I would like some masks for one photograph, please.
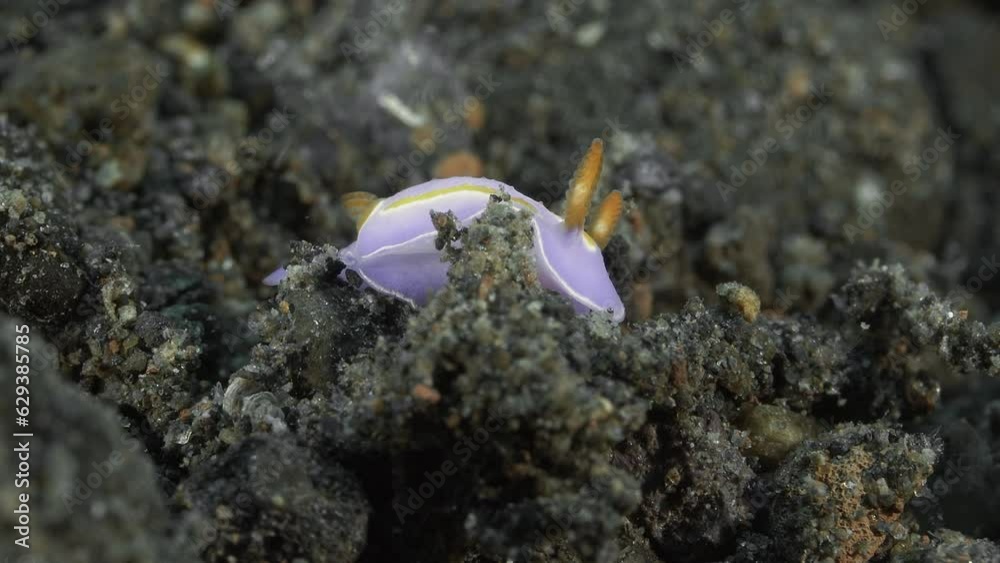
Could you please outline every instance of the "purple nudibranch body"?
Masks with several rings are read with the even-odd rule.
[[[540,284],[569,298],[578,312],[608,311],[616,323],[624,320],[624,306],[608,275],[601,251],[616,223],[621,209],[620,193],[612,193],[617,206],[602,205],[601,214],[613,216],[610,226],[599,218],[593,237],[580,226],[567,225],[572,221],[568,210],[566,219],[549,211],[545,206],[504,183],[486,178],[453,177],[433,180],[405,189],[386,199],[367,198],[368,205],[347,201],[348,209],[355,208],[359,226],[357,240],[340,251],[339,257],[348,270],[355,272],[370,287],[416,305],[424,305],[434,292],[446,285],[448,266],[435,246],[437,232],[432,222],[431,211],[451,211],[462,225],[470,224],[484,212],[492,196],[505,192],[510,195],[510,203],[530,213],[534,231],[533,249]],[[582,212],[584,217],[600,168],[599,159],[595,173],[591,158],[587,190],[578,200],[586,199]],[[275,286],[288,274],[283,267],[266,277],[264,283]],[[573,190],[571,186],[568,207],[574,205]]]

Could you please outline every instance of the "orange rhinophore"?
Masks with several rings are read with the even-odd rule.
[[[621,192],[614,190],[603,200],[598,210],[597,216],[588,233],[594,241],[602,249],[606,247],[617,226],[621,216],[623,208],[623,201]]]
[[[368,192],[357,191],[347,193],[342,196],[341,200],[347,212],[355,222],[358,230],[377,205],[380,200],[377,196]]]
[[[571,182],[567,195],[567,202],[564,217],[565,226],[569,229],[583,229],[593,195],[600,177],[603,161],[603,142],[599,139],[594,139],[591,144],[586,154],[578,166]]]

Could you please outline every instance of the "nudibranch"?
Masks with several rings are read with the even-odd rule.
[[[386,199],[364,192],[353,192],[343,196],[343,204],[358,226],[357,240],[340,251],[339,258],[348,270],[355,272],[368,286],[415,305],[424,305],[434,292],[446,285],[448,266],[435,246],[437,231],[432,223],[431,211],[451,211],[461,224],[469,224],[483,213],[492,196],[505,192],[510,195],[510,203],[530,213],[534,231],[534,251],[539,279],[542,286],[568,297],[578,312],[608,311],[616,323],[624,320],[624,306],[609,277],[601,251],[608,243],[619,221],[623,206],[621,193],[615,189],[603,200],[589,229],[584,228],[603,164],[603,142],[596,138],[579,164],[568,189],[565,211],[562,217],[549,211],[545,206],[504,183],[486,178],[458,177],[432,180],[403,190]],[[287,275],[283,267],[269,275],[263,282],[275,286]]]

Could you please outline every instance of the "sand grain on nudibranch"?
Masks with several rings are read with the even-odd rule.
[[[603,200],[589,229],[585,229],[585,223],[602,168],[604,143],[595,138],[570,182],[564,216],[555,215],[542,204],[503,182],[486,178],[458,177],[432,180],[403,190],[387,199],[364,192],[353,192],[343,196],[343,204],[358,226],[357,240],[340,251],[339,257],[348,270],[355,272],[368,286],[415,305],[422,305],[447,282],[448,263],[443,261],[435,246],[436,230],[430,215],[432,211],[453,213],[460,224],[469,224],[481,215],[494,195],[509,194],[510,203],[530,213],[534,231],[534,251],[540,284],[569,298],[578,312],[607,311],[617,323],[624,319],[624,306],[609,277],[601,251],[608,243],[620,219],[623,205],[621,193],[614,190]],[[265,278],[264,283],[275,286],[288,274],[282,267]]]

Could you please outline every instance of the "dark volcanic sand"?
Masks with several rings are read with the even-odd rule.
[[[1000,14],[995,3],[750,0],[482,0],[7,0],[0,5],[0,377],[4,383],[0,446],[15,449],[15,326],[30,326],[30,490],[17,486],[15,456],[7,455],[0,490],[3,562],[451,562],[1000,562],[1000,149]],[[451,262],[449,285],[420,310],[342,280],[338,252],[355,234],[338,196],[363,189],[384,196],[435,176],[482,175],[506,181],[558,211],[575,164],[594,136],[608,147],[600,191],[622,190],[627,212],[604,256],[629,313],[621,327],[600,315],[578,316],[563,298],[538,287],[528,219],[498,202],[468,229],[440,220],[441,257]],[[30,491],[30,551],[16,545],[19,495]],[[259,281],[279,264],[291,264],[290,277],[276,290]]]

